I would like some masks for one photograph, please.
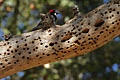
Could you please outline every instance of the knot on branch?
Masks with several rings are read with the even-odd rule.
[[[74,5],[73,7],[72,5],[73,11],[74,16],[78,15],[80,11],[79,10],[78,5]]]
[[[83,13],[80,12],[78,6],[79,5],[75,5],[73,6],[72,7],[73,11],[73,15],[81,18],[82,16],[83,18]]]
[[[66,24],[75,22],[77,20],[81,21],[83,19],[84,15],[83,13],[79,11],[78,5],[76,5],[72,6],[72,7],[74,18],[66,22]]]
[[[12,38],[12,34],[8,33],[10,34],[8,34],[2,36],[6,42],[7,41],[11,38]]]

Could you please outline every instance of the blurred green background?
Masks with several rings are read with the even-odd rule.
[[[68,59],[52,63],[47,64],[42,66],[37,67],[27,70],[19,72],[15,74],[2,79],[3,80],[120,80],[120,40],[119,36],[115,38],[110,42],[98,49],[87,54],[70,59]],[[84,13],[85,14],[104,3],[108,2],[108,0],[0,0],[0,39],[3,40],[2,35],[5,34],[11,33],[15,35],[18,35],[29,31],[36,25],[40,18],[40,13],[45,13],[49,11],[50,9],[54,9],[58,10],[61,14],[58,17],[58,19],[57,24],[62,25],[66,21],[73,17],[72,15],[72,11],[71,6],[74,6],[72,5],[77,4],[79,7],[80,11]]]

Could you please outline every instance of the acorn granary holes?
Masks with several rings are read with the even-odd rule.
[[[83,33],[88,33],[89,32],[89,28],[85,28],[82,32]]]
[[[103,25],[104,23],[105,22],[101,19],[97,19],[94,26],[97,27],[99,27]]]
[[[72,33],[68,32],[63,38],[61,41],[62,42],[64,42],[68,40],[72,37]]]

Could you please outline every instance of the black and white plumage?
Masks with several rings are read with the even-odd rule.
[[[59,14],[58,11],[51,9],[53,10],[51,10],[48,12],[51,16],[53,20],[54,25],[57,19],[57,16],[55,15]],[[34,31],[42,28],[40,27],[43,26],[43,23],[41,19],[38,23],[31,31]],[[43,20],[46,18],[45,16]]]

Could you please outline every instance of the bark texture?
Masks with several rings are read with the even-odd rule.
[[[74,17],[74,18],[67,22],[63,25],[54,27],[54,26],[49,28],[43,31],[41,29],[35,31],[22,34],[18,36],[16,36],[6,41],[1,41],[0,44],[0,78],[2,78],[13,74],[22,70],[24,70],[29,69],[33,67],[42,65],[47,63],[65,59],[81,55],[89,52],[96,49],[110,41],[112,39],[120,34],[120,1],[118,0],[113,0],[106,4],[104,4],[90,12],[83,17],[80,16],[79,11]]]

